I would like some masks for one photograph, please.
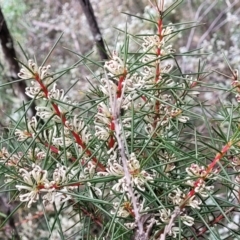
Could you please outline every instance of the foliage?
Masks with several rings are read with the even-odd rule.
[[[133,34],[129,31],[127,23],[119,32],[120,37],[115,51],[111,52],[110,58],[104,65],[72,50],[68,51],[79,59],[68,68],[61,68],[52,72],[48,64],[50,56],[61,39],[61,35],[39,66],[36,60],[29,59],[25,53],[26,59],[20,61],[22,67],[18,78],[31,82],[30,86],[26,88],[26,94],[36,102],[37,115],[28,120],[27,113],[30,103],[26,104],[17,111],[23,113],[21,118],[16,120],[9,129],[8,136],[2,138],[0,156],[1,164],[0,173],[5,176],[5,182],[2,186],[2,191],[6,191],[10,202],[18,201],[18,204],[9,216],[3,216],[2,227],[10,219],[15,212],[24,208],[39,218],[45,219],[37,229],[31,220],[32,226],[35,230],[34,235],[37,239],[166,239],[180,238],[189,239],[223,239],[227,237],[237,240],[239,227],[238,212],[240,175],[238,109],[240,86],[238,73],[225,58],[225,63],[230,73],[221,75],[231,81],[231,91],[235,96],[236,102],[220,102],[217,113],[212,111],[207,102],[201,101],[201,92],[206,90],[206,81],[209,77],[205,62],[198,60],[195,72],[184,71],[179,57],[187,58],[202,57],[202,50],[180,52],[175,48],[178,35],[182,36],[186,30],[192,29],[197,24],[189,23],[169,23],[169,14],[177,9],[182,1],[175,1],[168,7],[163,5],[164,1],[160,1],[154,5],[147,17],[134,16],[152,26],[152,31]],[[67,91],[57,86],[67,73],[83,64],[92,74],[89,83],[91,87],[84,100],[78,102],[70,98],[71,92],[75,87],[74,83]],[[22,227],[18,234],[27,238],[34,237]],[[214,86],[208,85],[208,89],[215,90]],[[226,89],[218,87],[222,92]]]

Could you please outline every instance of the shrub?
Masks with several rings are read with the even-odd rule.
[[[39,217],[44,215],[45,221],[34,233],[31,237],[58,239],[169,239],[175,238],[196,239],[209,237],[213,239],[222,239],[225,235],[232,238],[237,237],[238,223],[234,220],[237,216],[239,200],[239,149],[238,106],[229,103],[220,105],[218,114],[212,112],[207,103],[201,102],[201,85],[209,74],[205,70],[205,63],[200,61],[196,73],[183,73],[178,61],[179,56],[200,56],[196,50],[179,54],[172,43],[178,33],[195,26],[191,24],[165,24],[166,18],[182,1],[176,1],[165,10],[162,1],[154,5],[155,13],[148,19],[141,19],[152,24],[156,29],[155,34],[133,35],[123,30],[124,41],[118,51],[114,51],[99,72],[92,72],[91,88],[82,102],[76,102],[69,97],[73,84],[67,91],[58,88],[58,82],[67,72],[83,63],[89,69],[91,63],[101,67],[99,63],[93,61],[87,56],[82,56],[72,51],[80,59],[72,66],[55,73],[50,71],[50,66],[45,65],[56,44],[40,66],[33,60],[21,61],[22,67],[18,77],[31,82],[25,93],[36,102],[36,116],[27,120],[27,112],[31,102],[23,105],[24,112],[21,119],[17,120],[9,129],[8,136],[3,138],[0,154],[1,162],[1,174],[5,176],[4,191],[8,192],[9,201],[20,201],[13,211],[2,223],[2,227],[16,211],[23,208]],[[239,85],[237,72],[230,67],[233,89],[239,101]],[[138,47],[135,52],[129,51],[133,40]],[[200,125],[208,130],[208,134],[201,135]],[[26,237],[26,231],[23,227],[18,234]]]

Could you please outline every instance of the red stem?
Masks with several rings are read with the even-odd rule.
[[[215,157],[212,162],[208,165],[206,169],[206,173],[205,176],[202,177],[197,179],[194,183],[193,189],[188,193],[183,203],[180,207],[181,209],[184,208],[184,207],[189,199],[196,194],[196,192],[195,190],[201,182],[203,180],[205,180],[212,171],[212,170],[221,158],[225,155],[232,145],[233,144],[232,141],[229,141],[222,149],[220,153],[217,153]]]
[[[84,149],[82,150],[86,150],[87,155],[90,157],[92,154],[90,150],[88,149],[86,149],[86,145],[85,144],[77,133],[73,131],[71,131],[71,132],[77,143],[79,145]],[[63,125],[67,127],[66,124],[66,118],[61,112],[57,104],[52,102],[51,103],[55,111],[55,114],[61,118]],[[44,93],[46,98],[49,99],[48,95],[49,93],[47,87],[45,86],[40,78],[38,73],[35,74],[35,79],[39,84],[41,88]],[[98,161],[96,158],[97,157],[92,157],[93,162],[100,168],[101,168],[102,171],[106,171],[106,168],[100,163]]]
[[[115,125],[113,119],[111,119],[111,122],[109,127],[110,129],[110,137],[108,145],[109,149],[113,148],[114,146],[115,141],[113,133],[114,133],[115,129]]]
[[[122,94],[122,91],[123,83],[126,77],[127,73],[126,68],[123,73],[119,78],[117,92],[117,98],[120,98]]]
[[[113,148],[115,143],[114,133],[115,129],[114,119],[112,117],[111,119],[111,123],[109,124],[110,134],[110,138],[108,144],[109,149]],[[117,99],[119,99],[121,97],[122,93],[123,83],[126,78],[127,74],[127,70],[125,69],[123,73],[119,78],[117,90]]]
[[[155,107],[155,115],[154,119],[153,126],[155,129],[157,125],[157,120],[159,116],[160,101],[158,100],[156,100]],[[162,33],[163,23],[161,15],[158,21],[158,31],[159,41],[161,42],[163,38]],[[156,62],[156,68],[155,83],[157,83],[159,79],[161,73],[160,71],[160,67],[159,60],[160,62],[159,58]],[[160,46],[157,48],[156,55],[158,59],[161,55],[161,48]]]
[[[212,221],[210,222],[209,223],[210,226],[212,226],[218,223],[223,219],[224,219],[226,214],[230,213],[231,212],[236,208],[234,207],[232,207],[226,211],[224,216],[223,214],[221,214],[216,218]],[[209,228],[205,227],[197,234],[197,238],[198,237],[204,234],[208,229]],[[191,240],[195,239],[196,238],[191,238]]]

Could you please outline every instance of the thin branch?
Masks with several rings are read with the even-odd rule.
[[[79,0],[79,2],[81,5],[83,11],[87,19],[87,21],[88,23],[96,44],[100,57],[102,61],[108,59],[108,57],[104,42],[102,38],[102,35],[99,28],[96,18],[94,14],[94,11],[90,2],[90,0]]]
[[[125,152],[125,144],[124,140],[122,136],[121,123],[120,125],[121,105],[124,92],[124,88],[123,90],[122,88],[121,97],[118,98],[116,93],[111,91],[110,86],[107,87],[109,87],[110,99],[110,106],[112,110],[112,115],[115,127],[115,134],[117,141],[118,145],[118,149],[120,154],[126,179],[126,183],[133,207],[135,218],[135,223],[137,224],[138,228],[138,232],[135,237],[136,240],[147,240],[147,236],[144,232],[143,225],[139,211],[138,206],[137,199],[134,193],[131,178],[127,164],[127,158]],[[106,78],[107,79],[108,79],[107,74],[105,74]]]
[[[227,211],[223,212],[226,214],[224,215],[222,214],[220,215],[208,224],[210,225],[208,226],[213,226],[218,223],[223,219],[226,217],[224,216],[228,214],[233,211],[234,211],[235,207],[233,207],[229,208]],[[209,228],[206,227],[206,225],[203,229],[202,227],[201,230],[197,235],[197,237],[203,236],[202,235],[206,232],[207,232]],[[196,238],[191,238],[191,240],[193,240]]]
[[[217,1],[218,0],[216,0],[206,9],[208,10],[204,12],[201,16],[202,17],[198,17],[200,16],[201,9],[202,10],[206,3],[204,2],[199,6],[195,15],[194,21],[199,22],[201,22],[200,18],[201,20],[203,17],[204,16],[216,5]],[[190,48],[192,41],[195,31],[196,28],[192,28],[189,35],[186,47],[186,51],[188,51]]]
[[[211,24],[207,30],[202,36],[200,39],[199,39],[197,48],[199,48],[201,43],[205,40],[208,35],[209,37],[210,32],[212,32],[212,31],[216,26],[216,24],[218,24],[220,19],[221,19],[223,15],[224,17],[224,13],[225,14],[238,3],[239,3],[239,0],[235,0],[231,5],[232,6],[230,6],[221,12],[220,13],[214,20]]]
[[[18,76],[19,71],[20,73],[20,68],[17,61],[15,60],[17,59],[16,52],[14,48],[14,43],[8,28],[3,14],[1,8],[0,9],[0,40],[2,48],[4,54],[4,58],[8,63],[10,70],[10,77],[12,81],[19,79]],[[14,84],[13,83],[13,88],[15,95],[19,97],[25,101],[30,101],[31,99],[27,96],[25,94],[26,83],[23,81],[21,81]],[[31,115],[35,115],[36,112],[34,103],[30,107],[31,111]]]

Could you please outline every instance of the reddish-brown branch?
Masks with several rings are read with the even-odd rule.
[[[223,219],[224,219],[226,214],[230,213],[231,212],[236,208],[234,207],[232,207],[226,211],[224,216],[223,214],[221,214],[212,221],[208,223],[209,226],[213,226],[218,223]],[[202,236],[208,229],[206,226],[197,234],[197,237]],[[191,240],[195,239],[196,238],[191,238]]]
[[[101,220],[96,217],[91,213],[90,213],[85,209],[81,207],[80,208],[81,210],[86,216],[91,218],[93,222],[94,221],[98,226],[102,227],[102,224]]]
[[[109,127],[110,129],[110,138],[108,144],[109,149],[113,148],[114,146],[115,140],[114,136],[115,126],[113,119],[111,119],[111,122]]]
[[[125,69],[123,73],[119,78],[117,92],[117,98],[120,98],[122,94],[123,83],[127,75],[127,70]]]
[[[71,132],[77,144],[82,147],[83,150],[86,150],[86,154],[90,157],[93,155],[89,149],[86,149],[86,145],[85,144],[82,140],[80,136],[76,132],[72,131]],[[61,112],[57,104],[52,102],[51,102],[53,109],[54,107],[55,113],[56,115],[60,117],[61,120],[63,125],[67,127],[66,124],[66,117]],[[44,84],[40,78],[39,74],[35,74],[35,79],[39,84],[42,90],[43,91],[46,98],[49,99],[48,93],[49,94],[47,87]],[[92,157],[93,162],[97,165],[97,167],[101,169],[103,171],[107,170],[106,169],[96,158],[97,157]]]
[[[158,30],[157,33],[158,31],[159,42],[160,42],[158,47],[157,48],[156,53],[156,57],[159,59],[157,60],[156,61],[156,66],[155,81],[156,85],[158,83],[161,73],[160,65],[160,61],[159,57],[161,56],[161,42],[163,38],[162,34],[163,24],[162,17],[160,14],[160,17],[158,21],[158,27],[157,25]],[[155,107],[154,106],[155,115],[153,125],[154,128],[156,128],[158,119],[159,117],[160,101],[158,100],[156,100]]]
[[[51,152],[58,154],[60,153],[60,150],[54,146],[52,145],[47,144],[49,143],[45,143],[44,145],[49,148]],[[76,160],[76,158],[72,157],[70,158],[72,162],[75,162]],[[83,165],[85,164],[84,162]]]
[[[115,129],[114,119],[112,117],[111,119],[111,123],[109,125],[110,133],[110,137],[108,143],[108,145],[109,149],[113,148],[115,143],[115,139],[114,135]],[[127,70],[125,69],[122,75],[119,77],[117,89],[117,99],[121,98],[122,95],[123,83],[126,78],[127,74]]]
[[[190,198],[194,196],[196,193],[196,189],[201,183],[201,181],[204,181],[211,173],[213,169],[220,160],[228,151],[231,147],[233,143],[231,142],[233,141],[229,141],[222,149],[220,153],[217,153],[215,157],[212,162],[208,165],[206,169],[206,173],[203,177],[199,178],[194,182],[194,186],[193,187],[187,195],[185,199],[180,207],[182,209],[184,208]]]

